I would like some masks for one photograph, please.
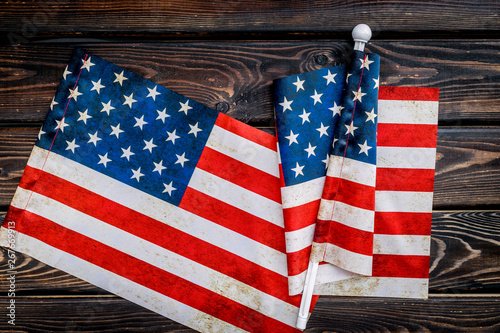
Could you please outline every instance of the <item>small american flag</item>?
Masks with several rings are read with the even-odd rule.
[[[76,50],[64,74],[5,220],[15,221],[17,250],[190,327],[202,331],[267,331],[294,332],[300,298],[288,296],[284,229],[279,184],[278,156],[274,137],[239,122],[95,56]],[[7,228],[1,228],[1,245],[8,246]]]

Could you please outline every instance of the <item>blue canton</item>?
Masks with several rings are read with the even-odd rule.
[[[276,124],[284,181],[286,186],[302,183],[325,175],[332,143],[335,125],[339,118],[342,108],[342,96],[346,79],[346,67],[342,65],[308,72],[276,80],[275,85],[275,108]]]
[[[51,109],[40,132],[36,146],[52,151],[145,192],[174,204],[179,204],[217,117],[217,112],[109,62],[76,49],[71,60],[65,71],[57,92],[51,105]]]

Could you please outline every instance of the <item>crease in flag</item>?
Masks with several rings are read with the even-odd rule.
[[[300,298],[289,296],[283,219],[279,186],[278,158],[275,138],[84,51],[76,49],[62,78],[0,232],[0,245],[9,246],[9,225],[16,224],[15,249],[187,326],[203,332],[277,331],[294,333]]]

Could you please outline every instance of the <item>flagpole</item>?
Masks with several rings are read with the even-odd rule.
[[[315,262],[309,261],[304,287],[302,295],[296,327],[302,330],[306,328],[309,316],[309,312],[315,284],[315,282],[319,265],[319,262]],[[370,39],[372,35],[370,27],[365,24],[359,24],[352,30],[352,36],[355,43],[353,49],[363,52],[365,45]]]

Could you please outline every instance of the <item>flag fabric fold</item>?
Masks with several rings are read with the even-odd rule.
[[[10,246],[9,227],[15,225],[15,249],[183,324],[203,332],[275,331],[294,332],[300,298],[288,296],[284,229],[279,184],[278,156],[274,137],[244,124],[95,56],[77,49],[65,71],[0,232],[1,245]]]

